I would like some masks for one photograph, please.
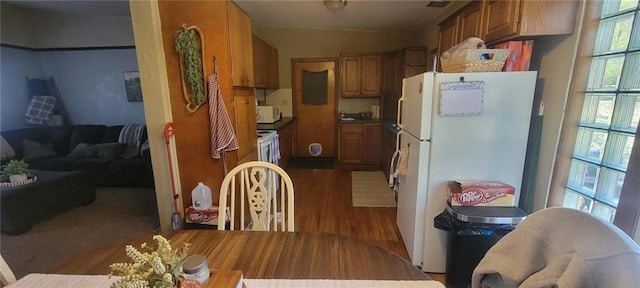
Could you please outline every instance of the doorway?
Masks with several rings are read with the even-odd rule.
[[[295,127],[294,155],[298,158],[318,157],[325,158],[334,158],[336,153],[336,124],[337,110],[336,97],[337,93],[336,76],[336,67],[338,67],[338,58],[301,58],[292,60],[292,68],[293,114],[296,118]]]

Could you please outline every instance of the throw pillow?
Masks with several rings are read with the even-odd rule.
[[[91,151],[89,150],[90,144],[84,143],[79,143],[67,156],[68,158],[79,159],[90,158],[95,155],[91,155]]]
[[[54,157],[58,155],[54,149],[52,144],[47,144],[47,145],[39,143],[38,142],[26,139],[23,139],[22,143],[23,145],[23,157],[25,161],[35,160],[45,158]]]
[[[129,159],[127,158],[132,158],[140,155],[139,151],[138,150],[139,148],[135,145],[129,145],[122,143],[121,144],[125,145],[125,148],[123,154],[122,153],[122,158]]]
[[[14,158],[16,156],[15,152],[12,147],[8,144],[4,138],[5,137],[0,136],[0,159],[2,160]]]
[[[122,143],[100,143],[102,144],[97,144],[90,146],[91,150],[95,151],[95,155],[99,158],[107,160],[114,160],[120,157],[123,153],[127,145]]]

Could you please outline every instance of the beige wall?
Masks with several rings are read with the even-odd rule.
[[[533,49],[543,52],[538,76],[539,84],[543,82],[542,91],[535,91],[542,94],[542,100],[544,104],[544,112],[537,171],[533,210],[538,210],[546,207],[551,178],[553,171],[563,118],[574,61],[576,51],[577,33],[564,37],[554,38],[544,41],[536,41]]]
[[[253,34],[257,36],[278,50],[279,62],[279,79],[281,89],[274,91],[267,91],[267,104],[280,106],[284,116],[292,116],[291,85],[291,58],[297,58],[339,57],[340,53],[358,53],[381,52],[397,50],[407,47],[416,45],[415,38],[415,33],[411,32],[382,32],[348,31],[314,29],[271,27],[261,25],[254,22],[252,26]],[[338,109],[350,112],[368,111],[371,104],[378,104],[377,98],[375,99],[340,99]]]

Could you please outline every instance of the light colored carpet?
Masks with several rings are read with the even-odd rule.
[[[0,242],[1,254],[18,278],[30,273],[45,273],[54,265],[68,257],[117,241],[121,241],[158,231],[159,224],[155,193],[154,189],[150,188],[106,187],[96,187],[96,201],[90,205],[77,207],[37,224],[33,225],[32,229],[20,235],[0,235]]]
[[[396,203],[394,195],[389,185],[383,172],[381,171],[352,171],[352,199],[354,207],[396,207]]]

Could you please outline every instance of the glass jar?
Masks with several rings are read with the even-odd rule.
[[[183,266],[184,277],[187,279],[193,279],[197,281],[202,284],[209,278],[210,274],[208,267],[207,259],[205,255],[200,254],[196,254],[190,256],[185,259]]]

